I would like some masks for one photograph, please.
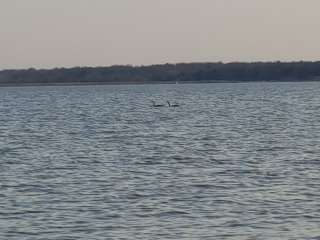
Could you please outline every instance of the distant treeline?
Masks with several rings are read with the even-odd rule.
[[[238,62],[230,63],[219,63],[188,63],[142,66],[134,66],[126,65],[122,66],[98,67],[87,67],[59,68],[47,70],[41,69],[11,70],[4,70],[0,71],[0,85],[35,84],[68,84],[113,83],[117,84],[126,83],[154,83],[163,82],[167,83],[182,82],[205,82],[216,81],[214,82],[225,81],[239,82],[248,81],[320,81],[320,62],[265,62],[243,63]]]

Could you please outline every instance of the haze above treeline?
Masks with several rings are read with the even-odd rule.
[[[320,61],[314,62],[302,61],[298,62],[238,62],[224,63],[220,62],[212,63],[184,63],[141,66],[121,65],[117,65],[106,67],[80,67],[66,68],[44,69],[36,69],[32,68],[23,70],[4,70],[0,71],[0,85],[53,84],[128,84],[151,83],[201,82],[236,82],[259,81],[320,81]]]

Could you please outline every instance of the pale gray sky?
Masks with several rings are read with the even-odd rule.
[[[320,0],[315,0],[0,0],[0,69],[9,68],[25,68],[29,67],[44,68],[58,67],[111,65],[116,64],[132,64],[137,65],[146,64],[203,61],[255,61],[282,60],[286,61],[297,60],[318,60],[320,56]]]

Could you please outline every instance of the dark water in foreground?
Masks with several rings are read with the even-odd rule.
[[[0,88],[0,239],[32,240],[47,239],[252,239],[320,239],[320,83],[248,83],[234,84],[106,86]],[[183,104],[178,108],[151,108],[149,99],[155,99],[159,103],[168,99]]]

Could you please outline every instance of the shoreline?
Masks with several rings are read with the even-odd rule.
[[[284,80],[263,80],[256,81],[250,80],[245,81],[215,80],[192,81],[178,81],[180,82],[157,81],[149,82],[151,81],[139,82],[70,82],[62,83],[58,82],[46,83],[0,83],[0,87],[20,87],[51,86],[87,86],[94,85],[92,86],[105,85],[115,85],[113,86],[120,85],[153,85],[168,84],[172,85],[185,84],[198,84],[221,83],[234,83],[238,84],[243,83],[293,83],[316,82],[320,82],[320,79],[297,80],[292,80],[286,79]]]
[[[32,68],[16,70],[0,70],[0,87],[35,86],[70,86],[93,85],[129,85],[152,84],[174,84],[177,82],[181,84],[198,83],[236,83],[259,82],[299,82],[320,81],[320,61],[316,62],[302,62],[236,62],[224,63],[220,62],[206,63],[188,63],[166,64],[153,65],[143,66],[117,65],[106,67],[78,67],[68,68],[36,69]]]

